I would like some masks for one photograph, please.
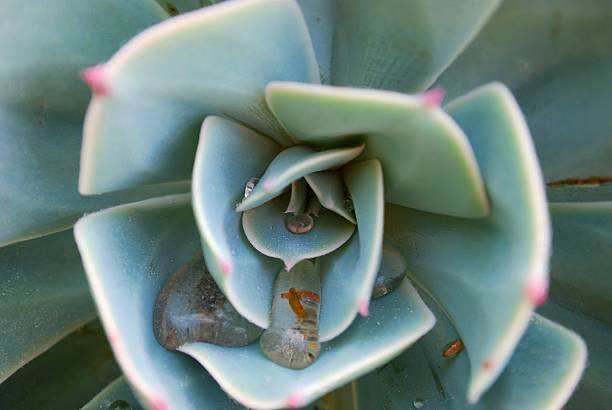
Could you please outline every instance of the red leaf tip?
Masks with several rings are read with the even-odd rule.
[[[546,301],[548,296],[548,284],[546,280],[540,280],[535,280],[529,283],[527,287],[527,295],[529,299],[535,306],[539,306],[543,305]]]
[[[358,311],[361,316],[367,317],[369,314],[369,301],[363,300],[362,300],[358,302]]]

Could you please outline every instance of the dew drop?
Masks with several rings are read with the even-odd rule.
[[[276,278],[271,314],[271,322],[269,328],[264,331],[260,339],[260,347],[269,359],[282,366],[294,369],[302,369],[313,363],[320,354],[320,346],[318,338],[318,332],[320,297],[320,277],[311,261],[306,260],[299,263],[289,271],[283,269]]]
[[[198,252],[176,272],[168,279],[158,296],[154,310],[153,321],[155,337],[161,345],[170,350],[175,350],[183,344],[193,342],[207,342],[224,346],[244,346],[254,342],[260,335],[263,330],[249,322],[238,313],[220,290],[204,264],[202,252]]]
[[[424,402],[423,400],[419,398],[420,399],[415,399],[413,402],[413,407],[416,409],[422,409],[424,406]]]
[[[305,214],[297,214],[293,215],[287,215],[285,222],[287,228],[291,233],[296,234],[301,234],[310,232],[314,226],[314,221],[311,215]]]
[[[378,298],[388,294],[400,286],[405,276],[406,270],[406,261],[405,259],[399,250],[387,243],[383,243],[383,248],[381,265],[377,276],[375,282],[372,293],[372,299]]]
[[[259,178],[252,178],[246,183],[244,191],[244,198],[245,198],[249,197],[257,183],[259,182]]]

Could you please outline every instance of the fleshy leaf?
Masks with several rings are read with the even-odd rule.
[[[255,250],[244,235],[241,223],[241,214],[235,211],[235,204],[243,197],[245,186],[251,178],[261,175],[268,164],[280,150],[279,146],[273,141],[245,127],[219,117],[208,117],[203,124],[194,168],[193,183],[193,206],[201,238],[207,266],[219,286],[239,313],[262,328],[266,328],[268,324],[273,282],[276,274],[282,266],[279,262],[266,257]]]
[[[356,223],[354,216],[346,209],[345,202],[344,188],[342,179],[338,173],[329,171],[327,172],[319,172],[310,174],[305,177],[308,184],[319,200],[322,206],[334,212],[343,217],[352,223]]]
[[[235,408],[231,401],[218,387],[214,381],[199,365],[177,353],[167,351],[155,340],[152,329],[154,304],[160,290],[167,279],[201,247],[188,194],[153,199],[137,203],[123,205],[86,216],[75,225],[75,234],[98,311],[116,359],[141,402],[147,408],[166,408],[170,406],[183,409],[220,408]]]
[[[301,260],[315,258],[333,252],[345,243],[352,235],[355,229],[354,225],[332,212],[327,212],[313,218],[315,224],[310,231],[298,234],[293,233],[287,228],[285,210],[289,201],[288,193],[276,198],[254,209],[246,211],[242,214],[242,226],[245,234],[252,246],[264,255],[282,260],[288,271]]]
[[[495,84],[480,88],[448,105],[449,112],[467,134],[481,169],[491,203],[491,215],[485,219],[477,220],[458,219],[420,212],[389,205],[386,210],[385,234],[404,252],[411,277],[431,294],[450,316],[466,346],[470,360],[471,367],[468,397],[470,402],[475,402],[504,369],[529,322],[533,308],[545,300],[547,293],[550,232],[542,179],[527,128],[515,101],[503,86]]]
[[[606,0],[590,0],[580,3],[570,0],[534,3],[527,0],[509,0],[504,2],[471,44],[440,78],[438,84],[445,88],[451,96],[457,96],[485,81],[501,81],[512,90],[524,112],[530,127],[546,181],[550,182],[570,178],[581,178],[593,176],[612,176],[612,138],[612,118],[606,108],[612,88],[612,27],[609,23],[612,16],[612,4]]]
[[[612,246],[612,202],[600,202],[602,203],[558,204],[551,204],[550,209],[553,225],[553,256],[551,262],[551,288],[557,300],[565,305],[570,305],[589,315],[612,325],[612,257],[610,253]]]
[[[291,183],[291,193],[290,200],[285,213],[296,213],[303,212],[307,205],[308,186],[304,179],[299,179]]]
[[[484,24],[500,2],[499,0],[474,0],[457,2],[453,0],[419,0],[408,3],[402,0],[336,0],[336,25],[332,63],[332,84],[410,92],[420,92],[426,89],[437,77],[458,55]]]
[[[152,186],[95,197],[83,198],[77,191],[78,161],[82,127],[82,120],[76,115],[51,114],[42,108],[28,113],[16,110],[0,109],[0,202],[2,206],[0,217],[0,246],[41,236],[69,228],[82,214],[128,201],[140,200],[149,197],[190,191],[189,183],[178,183]]]
[[[556,296],[554,287],[552,293],[553,300],[542,307],[539,312],[549,318],[578,332],[584,339],[587,345],[588,353],[588,365],[584,375],[577,388],[564,409],[569,410],[574,410],[607,408],[612,399],[612,392],[609,382],[612,378],[612,352],[610,348],[612,344],[612,329],[609,324],[588,316],[572,308],[567,308],[553,302]]]
[[[381,161],[385,180],[385,199],[389,202],[426,211],[464,217],[483,217],[490,211],[478,167],[466,136],[456,123],[440,108],[429,103],[426,96],[410,96],[389,92],[292,83],[276,82],[266,88],[266,97],[271,109],[288,132],[299,141],[327,146],[347,143],[355,139],[355,135],[365,135],[366,147],[360,159],[377,158]]]
[[[305,23],[297,5],[292,0],[238,0],[207,7],[201,10],[175,17],[140,34],[127,43],[109,62],[92,70],[90,78],[103,87],[104,92],[94,98],[92,111],[87,117],[87,123],[102,124],[126,120],[126,115],[119,108],[95,109],[101,104],[97,100],[111,97],[116,102],[110,104],[125,104],[136,99],[176,102],[186,105],[199,114],[201,119],[206,114],[220,114],[249,125],[285,145],[291,142],[269,111],[264,100],[264,86],[271,81],[280,79],[310,82],[319,82],[319,74]],[[118,166],[113,156],[104,154],[107,150],[117,152],[117,137],[112,133],[113,127],[100,128],[86,125],[84,152],[92,151],[87,144],[96,144],[96,152],[101,158],[85,157],[81,165],[85,178],[80,181],[81,192],[100,192],[135,183],[147,184],[152,182],[139,168],[128,162],[120,162],[124,178],[110,180],[94,170]],[[185,170],[183,156],[175,157],[166,139],[155,138],[156,146],[148,149],[158,153],[147,165],[148,173],[158,160],[161,168],[154,172],[152,178],[164,172],[164,167]],[[132,120],[139,124],[129,127],[140,130],[136,136],[125,135],[124,139],[137,138],[138,142],[129,144],[150,144],[148,134],[161,135],[155,122],[148,124],[145,103]],[[185,124],[178,119],[164,125],[164,134],[184,131]],[[155,117],[155,109],[147,115]],[[181,134],[183,140],[193,141]]]
[[[83,407],[81,410],[142,410],[137,400],[134,396],[124,375],[115,380],[105,388]]]
[[[71,230],[69,230],[40,238],[0,248],[0,383],[26,363],[49,348],[61,339],[79,327],[95,318],[95,311]]]
[[[120,371],[115,361],[103,331],[98,321],[94,321],[76,330],[19,370],[0,385],[0,409],[47,409],[52,410],[77,409],[84,405],[106,385],[120,375]]]
[[[612,201],[612,183],[607,183],[602,185],[572,185],[548,187],[546,192],[548,200],[553,203],[562,202],[587,202],[608,201]]]
[[[364,149],[364,143],[353,147],[331,149],[320,151],[302,145],[298,145],[287,148],[278,154],[270,164],[262,177],[249,196],[242,201],[235,209],[240,212],[252,209],[278,196],[294,181],[311,173],[338,168],[360,155]]]
[[[538,409],[560,409],[574,389],[584,368],[586,356],[584,342],[574,333],[538,315],[534,315],[527,330],[506,369],[487,393],[475,405],[467,404],[464,393],[469,376],[469,359],[464,351],[451,359],[443,358],[441,354],[449,342],[457,339],[458,335],[443,313],[434,308],[438,321],[433,329],[413,347],[387,365],[355,382],[354,387],[360,408],[376,408],[382,404],[388,410],[405,409],[407,401],[417,407],[419,402],[423,408],[443,409],[508,410],[521,408]]]
[[[388,296],[372,302],[370,316],[366,318],[360,318],[344,333],[333,341],[323,345],[321,355],[311,366],[299,371],[288,369],[277,365],[266,358],[256,345],[233,349],[225,349],[210,344],[196,343],[183,346],[181,350],[197,359],[219,383],[222,388],[246,406],[260,409],[295,408],[301,407],[330,391],[363,374],[376,368],[397,355],[428,331],[436,321],[407,279],[400,289]]]
[[[354,205],[357,221],[357,234],[341,249],[321,259],[322,285],[322,299],[319,337],[321,341],[330,340],[339,335],[349,327],[358,312],[367,317],[372,290],[381,261],[382,254],[384,213],[384,195],[383,177],[379,160],[373,159],[349,166],[344,170],[343,176]]]
[[[335,0],[297,0],[307,25],[313,45],[319,68],[321,83],[329,83],[331,80],[331,65],[334,28]]]
[[[5,11],[0,17],[0,59],[3,63],[0,69],[0,82],[2,89],[0,104],[4,106],[19,107],[27,111],[42,106],[53,112],[83,112],[89,98],[89,91],[78,76],[79,70],[108,58],[130,37],[167,17],[162,9],[152,0],[136,0],[132,1],[112,0],[89,3],[78,0],[64,0],[60,3],[25,2],[18,0],[4,0],[2,6]],[[19,10],[11,14],[10,10]]]

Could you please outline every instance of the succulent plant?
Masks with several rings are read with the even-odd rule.
[[[289,408],[335,409],[464,408],[605,408],[612,400],[612,319],[612,160],[612,123],[604,105],[612,89],[612,8],[606,0],[541,2],[486,0],[273,0],[183,1],[119,0],[42,2],[7,0],[0,21],[0,196],[3,205],[0,220],[0,408],[172,409]]]

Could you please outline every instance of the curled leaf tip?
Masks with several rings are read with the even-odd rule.
[[[535,306],[539,306],[543,305],[546,301],[548,296],[548,285],[546,281],[540,280],[536,280],[529,283],[527,287],[527,294],[529,299]]]
[[[86,84],[92,89],[94,95],[99,96],[104,96],[109,94],[109,90],[105,80],[106,75],[105,73],[105,69],[103,65],[99,65],[84,69],[80,72],[81,77]]]
[[[293,393],[288,397],[287,402],[287,407],[290,409],[297,409],[302,407],[306,404],[303,395],[300,393]]]
[[[422,94],[422,98],[425,105],[431,107],[440,106],[444,98],[445,93],[442,88],[436,88],[429,90]]]
[[[365,300],[362,300],[358,302],[358,311],[361,316],[367,317],[369,314],[369,301]]]

